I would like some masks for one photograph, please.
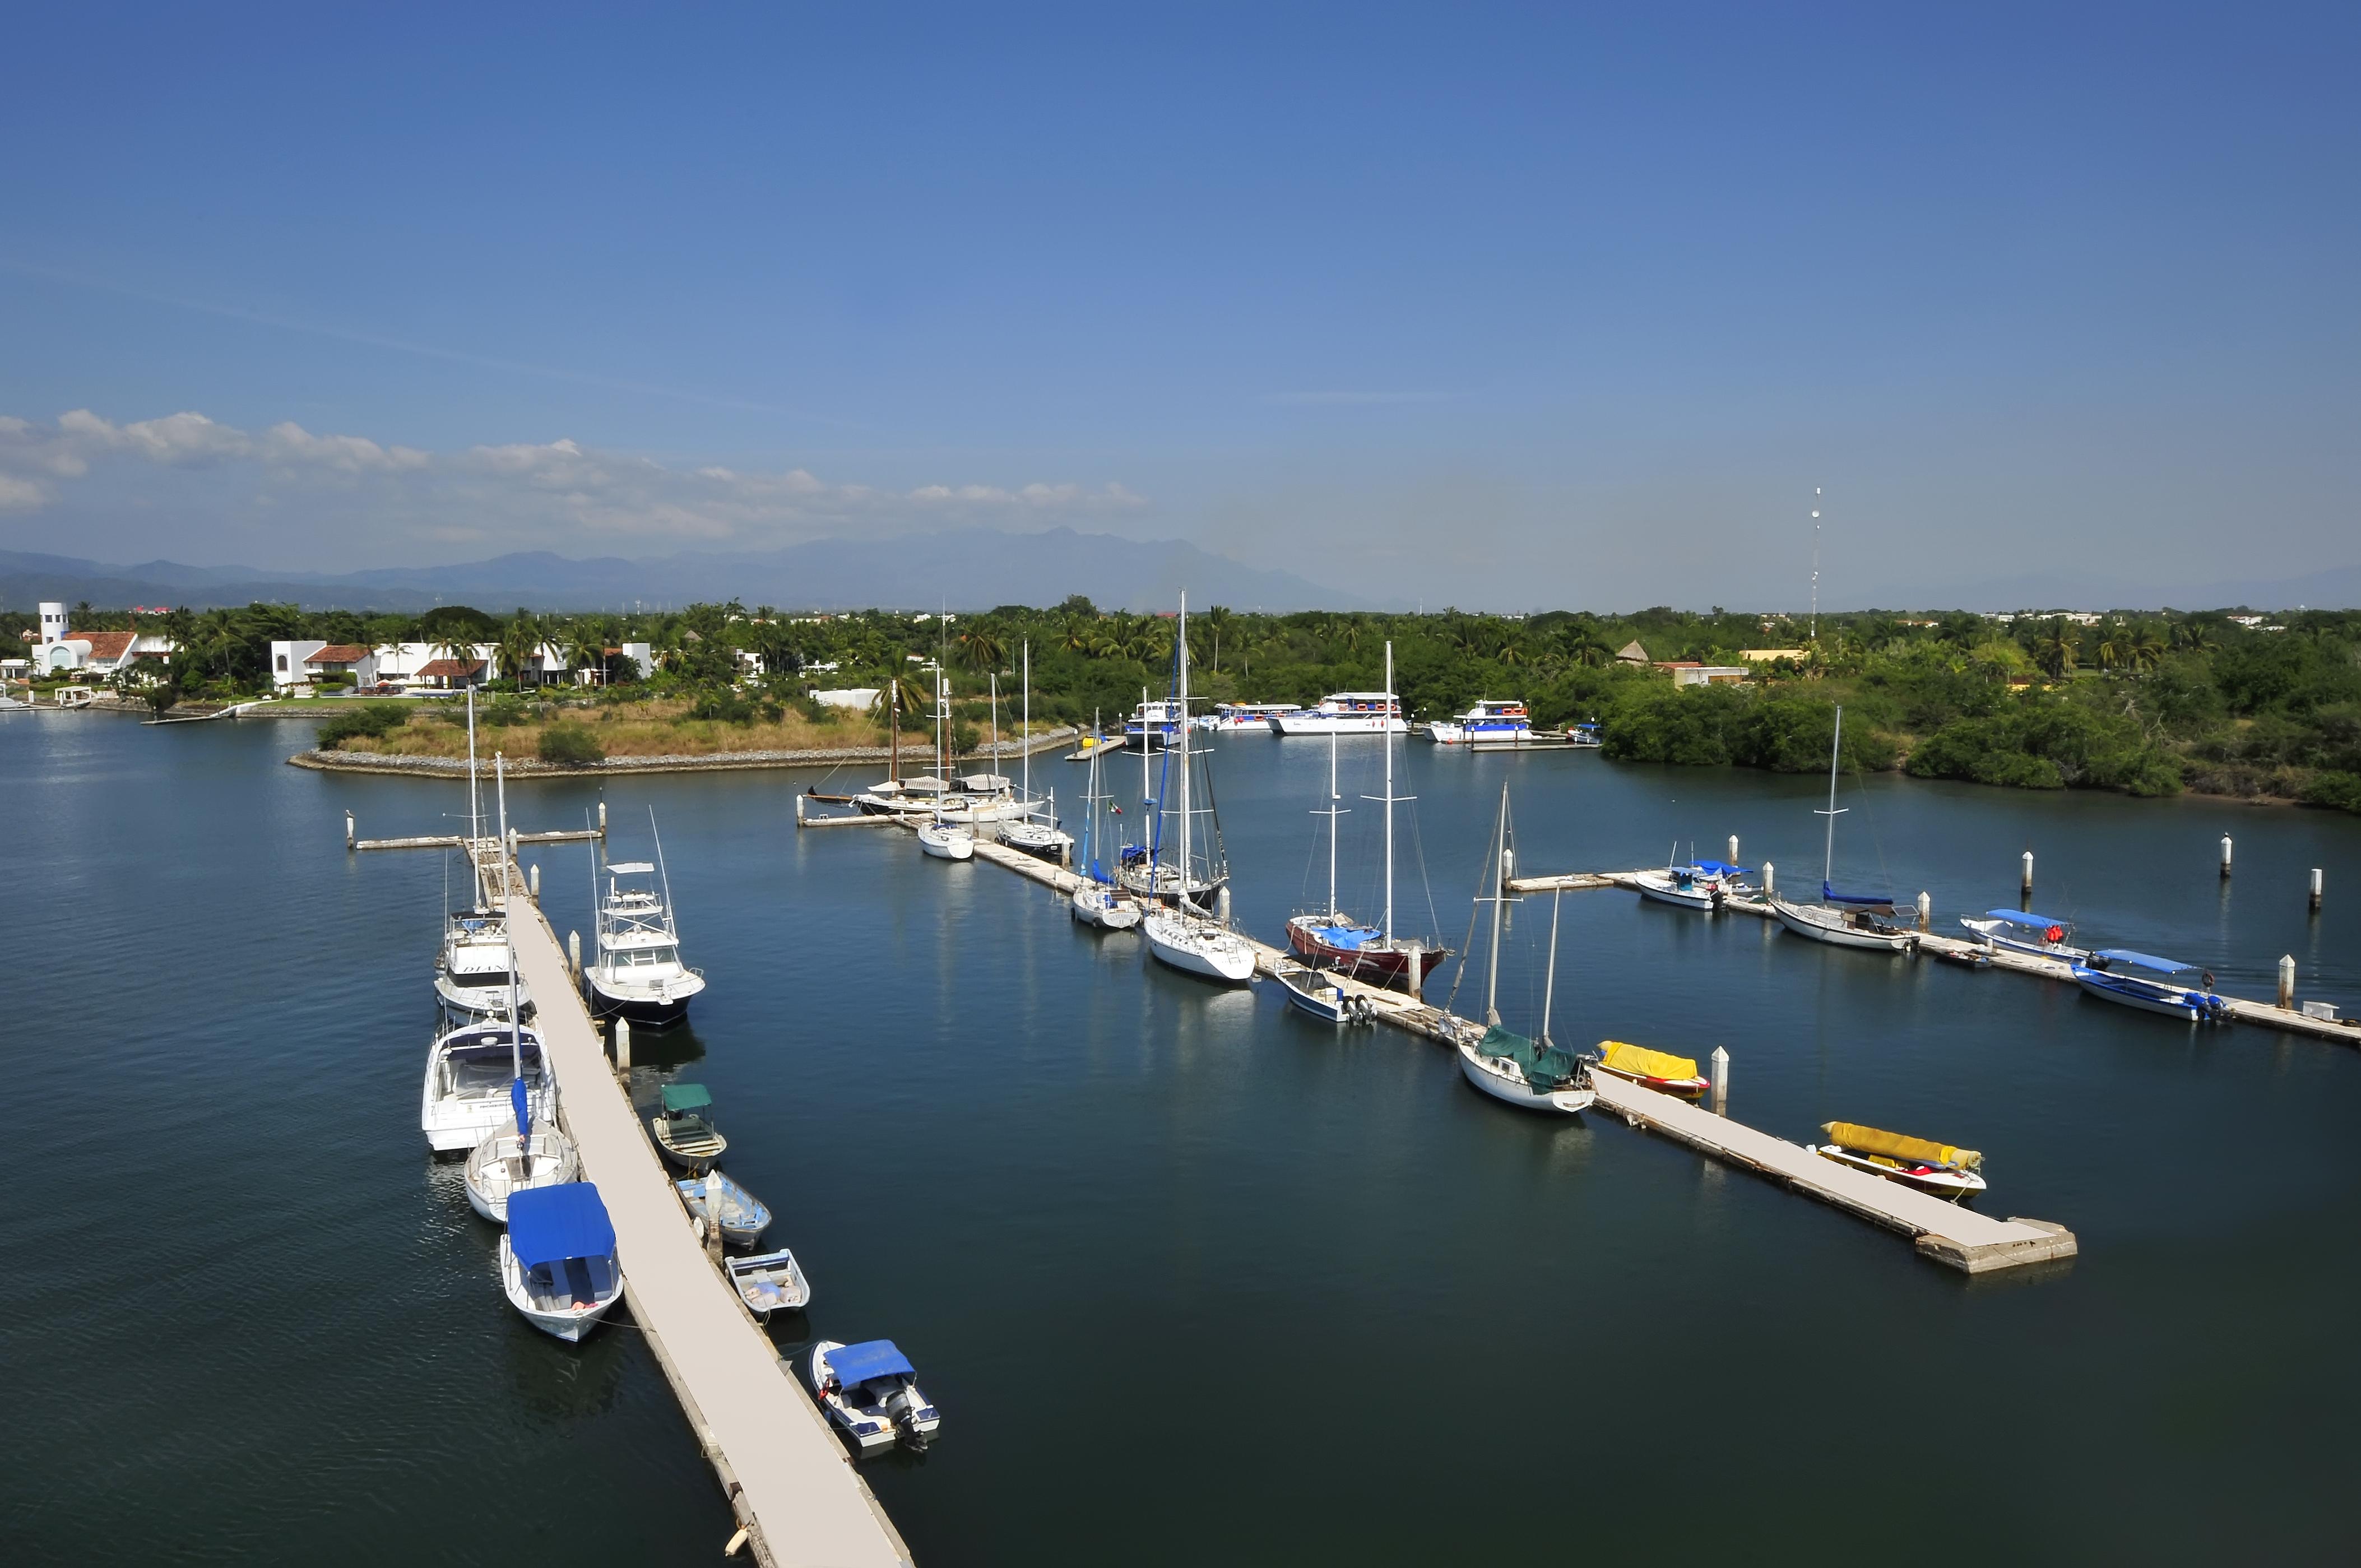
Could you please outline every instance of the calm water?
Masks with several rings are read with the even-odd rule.
[[[1837,1116],[1937,1135],[1986,1150],[1995,1212],[2058,1219],[2079,1233],[2081,1259],[2038,1278],[1973,1283],[1914,1259],[1905,1242],[1612,1124],[1528,1118],[1477,1097],[1440,1049],[1384,1030],[1340,1037],[1288,1014],[1272,986],[1225,993],[1146,965],[1135,938],[1085,935],[1045,893],[989,865],[945,866],[884,831],[796,834],[788,773],[619,781],[607,791],[619,853],[639,853],[655,806],[691,957],[711,979],[693,1028],[638,1050],[711,1085],[738,1178],[769,1201],[816,1284],[810,1333],[900,1341],[947,1417],[932,1456],[866,1472],[923,1563],[1427,1562],[1469,1555],[1823,1561],[1864,1536],[2048,1560],[2351,1560],[2361,1540],[2345,1480],[2361,1455],[2361,1367],[2347,1330],[2361,1287],[2361,1056],[2252,1027],[2202,1033],[2031,981],[1809,946],[1746,917],[1708,921],[1605,891],[1565,897],[1556,1033],[1732,1053],[1732,1113],[1790,1137]],[[344,810],[376,836],[453,830],[460,788],[291,770],[295,723],[148,728],[99,715],[0,718],[1,850],[19,913],[7,964],[16,1178],[0,1190],[0,1542],[14,1560],[710,1562],[731,1526],[646,1345],[623,1324],[573,1350],[523,1327],[496,1291],[493,1240],[415,1124],[445,858],[341,851]],[[2017,854],[2037,851],[2040,907],[2104,939],[2209,964],[2226,990],[2268,999],[2279,954],[2297,957],[2303,992],[2361,1005],[2361,821],[2217,803],[2010,794],[1884,780],[1850,791],[1839,869],[1933,894],[1939,924],[2014,899]],[[1460,942],[1499,783],[1510,783],[1525,869],[1628,866],[1730,834],[1807,886],[1821,851],[1815,780],[1614,766],[1588,753],[1478,758],[1409,748],[1400,922]],[[1240,921],[1266,937],[1325,879],[1308,812],[1325,780],[1320,744],[1226,741],[1217,764]],[[1547,900],[1519,905],[1501,983],[1511,1025],[1532,1020]],[[586,853],[544,852],[544,901],[559,928],[588,926]],[[555,783],[511,789],[523,826],[578,825],[594,790]],[[1374,806],[1348,803],[1346,903],[1367,911]],[[1347,795],[1377,792],[1366,752],[1347,752]],[[2327,867],[2328,909],[2307,916],[2301,879]],[[2214,840],[2236,834],[2238,877],[2218,883]]]

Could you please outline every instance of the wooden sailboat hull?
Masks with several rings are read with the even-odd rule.
[[[1888,933],[1862,930],[1844,923],[1845,916],[1835,911],[1796,905],[1774,898],[1770,902],[1773,913],[1783,926],[1791,932],[1828,945],[1897,953],[1908,951],[1915,943],[1909,933]]]
[[[1391,948],[1376,943],[1359,948],[1334,947],[1319,937],[1323,923],[1316,916],[1299,916],[1288,922],[1289,947],[1315,966],[1342,973],[1356,980],[1389,986],[1406,981],[1413,992],[1451,955],[1447,948],[1420,947],[1414,953],[1411,946],[1397,939]],[[1417,964],[1415,975],[1411,970],[1413,957]]]

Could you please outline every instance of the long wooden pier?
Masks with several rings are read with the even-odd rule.
[[[596,1182],[616,1231],[627,1303],[680,1402],[759,1564],[798,1568],[889,1568],[912,1562],[910,1552],[823,1417],[708,1256],[624,1087],[613,1073],[553,927],[520,891],[510,921],[522,976],[534,998],[544,1050],[558,1085],[561,1124],[578,1146],[585,1178]],[[499,839],[481,840],[498,856]]]
[[[1999,948],[1986,948],[1982,943],[1928,931],[1912,932],[1912,946],[1916,951],[1958,956],[1979,954],[1988,958],[1992,969],[2074,984],[2072,968],[2063,961]],[[2316,1018],[2299,1010],[2224,995],[2225,1014],[2234,1020],[2361,1047],[2361,1024]],[[1636,890],[1636,872],[1563,873],[1510,879],[1506,885],[1512,894],[1530,894],[1616,887]],[[1760,897],[1725,897],[1716,909],[1770,920],[1776,917],[1767,899]]]
[[[1599,1102],[1630,1124],[1664,1135],[1703,1153],[1913,1239],[1918,1255],[1971,1275],[2071,1257],[2077,1253],[2077,1240],[2064,1226],[2039,1220],[1996,1220],[1884,1180],[1844,1168],[1799,1146],[1675,1099],[1600,1074],[1592,1080]],[[1480,1039],[1484,1027],[1401,992],[1332,976],[1348,992],[1368,998],[1376,1020],[1454,1047]],[[1071,871],[979,837],[974,856],[1069,894],[1083,879]],[[1614,873],[1580,873],[1574,877],[1528,879],[1509,884],[1515,891],[1617,885]],[[1273,976],[1288,951],[1250,939],[1259,976]],[[800,827],[842,819],[799,817]]]

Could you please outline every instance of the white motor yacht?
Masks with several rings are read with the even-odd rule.
[[[462,910],[451,914],[437,960],[434,987],[438,1000],[453,1016],[461,1020],[506,1015],[509,1010],[511,978],[504,915],[482,910]],[[529,1010],[533,1004],[529,990],[519,981],[519,1007]]]
[[[519,1031],[503,1018],[462,1025],[437,1035],[430,1049],[422,1095],[422,1128],[431,1147],[439,1152],[472,1151],[489,1135],[513,1124],[510,1089],[520,1078],[524,1083],[533,1118],[547,1124],[554,1117],[555,1091],[537,1034],[529,1026]]]
[[[666,878],[662,874],[660,839],[657,862],[609,862],[604,866],[605,890],[597,912],[597,951],[584,970],[594,1012],[601,1016],[620,1015],[635,1022],[667,1025],[685,1017],[689,1002],[706,988],[702,972],[683,964]]]
[[[1329,695],[1313,707],[1271,715],[1268,720],[1268,729],[1279,735],[1353,734],[1406,734],[1409,728],[1398,698],[1387,692],[1341,692]]]
[[[1439,719],[1424,727],[1427,738],[1436,744],[1455,745],[1483,740],[1518,740],[1530,739],[1533,733],[1527,706],[1521,699],[1494,700],[1480,700],[1465,713],[1449,719]]]

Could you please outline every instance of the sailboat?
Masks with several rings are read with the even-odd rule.
[[[519,1007],[531,1005],[530,992],[515,982],[512,951],[505,938],[505,913],[487,909],[479,884],[468,908],[450,910],[436,963],[435,992],[445,1012],[458,1021],[498,1016],[504,1009],[511,1016],[521,1016]],[[471,841],[481,837],[473,689],[467,691],[468,761]]]
[[[1142,915],[1138,902],[1111,879],[1099,861],[1101,806],[1107,798],[1101,791],[1100,748],[1093,748],[1089,758],[1090,772],[1085,800],[1086,811],[1079,881],[1071,896],[1070,906],[1073,919],[1106,930],[1129,929],[1138,925]]]
[[[599,898],[597,869],[593,876],[598,951],[585,971],[594,1013],[601,1016],[620,1014],[634,1022],[670,1025],[685,1017],[689,1002],[706,988],[701,971],[683,965],[660,839],[651,806],[651,826],[657,861],[605,863],[606,894]]]
[[[1058,828],[1054,813],[1054,802],[1037,802],[1031,795],[1029,778],[1031,746],[1029,713],[1029,640],[1023,646],[1023,721],[1021,769],[1022,777],[1017,798],[1027,807],[1027,817],[1001,823],[999,840],[1012,848],[1053,862],[1065,861],[1071,852],[1073,838]],[[996,687],[994,720],[996,731]]]
[[[1774,897],[1769,901],[1773,914],[1788,931],[1830,945],[1897,952],[1909,951],[1915,944],[1915,934],[1881,917],[1894,915],[1891,896],[1840,894],[1832,886],[1834,818],[1848,809],[1836,806],[1842,707],[1836,708],[1835,737],[1832,743],[1828,807],[1815,813],[1828,817],[1821,905],[1799,905]]]
[[[1174,743],[1179,763],[1179,853],[1172,884],[1178,895],[1170,905],[1153,904],[1141,923],[1153,956],[1171,967],[1229,984],[1250,981],[1257,963],[1253,945],[1229,928],[1226,920],[1203,915],[1189,893],[1193,883],[1192,795],[1189,757],[1189,725],[1179,725]],[[1177,640],[1178,702],[1185,717],[1189,696],[1186,598],[1181,595]],[[1148,867],[1148,886],[1152,891],[1161,885],[1161,866],[1152,858]],[[1217,905],[1226,905],[1226,891],[1217,897]]]
[[[1576,1114],[1593,1104],[1596,1093],[1588,1085],[1586,1062],[1554,1045],[1550,1037],[1558,928],[1558,899],[1554,896],[1540,1040],[1536,1041],[1503,1028],[1497,1006],[1499,962],[1510,861],[1508,790],[1505,783],[1488,876],[1493,889],[1488,901],[1492,906],[1484,1034],[1478,1041],[1459,1040],[1457,1047],[1464,1076],[1471,1085],[1497,1100],[1529,1110],[1563,1114]]]
[[[571,1139],[557,1127],[554,1114],[536,1128],[532,1113],[532,1092],[525,1075],[521,1031],[511,1030],[511,1127],[489,1133],[467,1156],[463,1178],[470,1206],[482,1217],[499,1223],[506,1220],[511,1196],[521,1190],[574,1181],[579,1175],[579,1154]],[[509,1011],[511,1018],[521,1018],[521,996],[512,937],[508,937]],[[502,855],[502,933],[507,936],[514,901],[509,882],[511,861]],[[507,843],[503,768],[499,774],[500,842]]]
[[[1381,985],[1402,983],[1415,995],[1426,977],[1451,954],[1441,944],[1402,940],[1395,935],[1393,913],[1394,851],[1393,806],[1401,798],[1393,795],[1394,731],[1384,734],[1385,806],[1385,892],[1382,925],[1372,927],[1356,922],[1339,911],[1336,896],[1336,800],[1337,729],[1331,729],[1330,806],[1315,814],[1330,817],[1329,898],[1325,912],[1301,914],[1289,920],[1288,934],[1290,948],[1314,965]],[[1386,695],[1390,698],[1393,684],[1392,646],[1386,642]]]

